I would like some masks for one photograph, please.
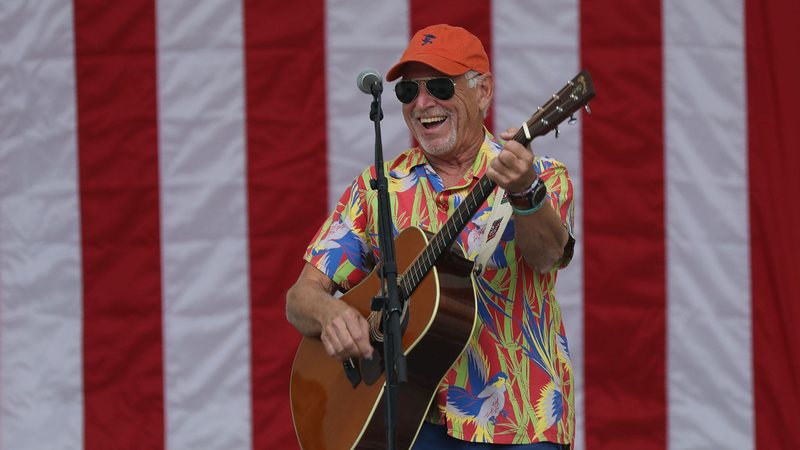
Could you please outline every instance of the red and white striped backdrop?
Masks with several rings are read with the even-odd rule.
[[[796,112],[800,5],[796,0],[602,0],[392,1],[129,0],[121,3],[98,0],[4,0],[0,16],[0,449],[295,449],[288,401],[288,373],[298,336],[284,320],[283,296],[301,268],[301,251],[344,186],[373,157],[369,99],[355,89],[355,75],[366,66],[385,71],[399,56],[413,30],[440,21],[467,27],[484,39],[498,84],[490,123],[500,129],[520,123],[580,68],[591,70],[598,94],[591,117],[535,142],[534,149],[567,162],[575,185],[578,246],[573,264],[561,274],[558,287],[577,373],[578,449],[800,448],[800,357],[799,204],[800,129]],[[386,90],[383,135],[388,158],[410,143],[398,104]]]

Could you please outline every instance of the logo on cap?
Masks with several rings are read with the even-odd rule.
[[[424,46],[424,45],[433,43],[432,39],[436,39],[436,36],[432,34],[426,34],[424,37],[421,45]]]

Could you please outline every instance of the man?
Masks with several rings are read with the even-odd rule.
[[[394,205],[393,220],[396,231],[413,225],[435,233],[484,174],[508,192],[514,212],[484,272],[478,279],[479,324],[465,352],[452,366],[440,386],[429,419],[419,433],[413,449],[444,448],[486,448],[495,444],[526,444],[502,448],[550,449],[567,447],[574,438],[574,390],[566,337],[554,291],[557,270],[567,265],[572,253],[572,188],[565,166],[554,159],[535,157],[530,149],[511,139],[515,130],[508,129],[499,136],[509,141],[502,145],[484,127],[483,120],[493,97],[494,83],[486,53],[478,38],[462,28],[436,24],[415,33],[400,61],[386,74],[389,81],[402,77],[395,89],[406,123],[421,146],[407,150],[386,165]],[[347,290],[362,280],[377,263],[377,195],[368,186],[373,173],[367,168],[343,194],[336,209],[320,229],[305,253],[306,266],[287,295],[287,318],[303,335],[319,336],[329,356],[339,359],[372,357],[367,320],[348,304],[331,296],[337,290]],[[467,258],[475,260],[494,201],[487,201],[455,241]]]

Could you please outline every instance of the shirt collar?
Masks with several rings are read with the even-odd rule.
[[[470,169],[466,172],[462,181],[470,183],[472,178],[478,179],[482,177],[485,173],[489,163],[502,149],[502,144],[488,131],[484,127],[485,137],[480,149]],[[428,171],[432,173],[434,172],[421,148],[418,146],[407,150],[397,157],[391,164],[388,171],[390,176],[397,178],[404,178],[410,174],[417,166],[427,166]]]

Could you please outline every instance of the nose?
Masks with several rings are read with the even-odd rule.
[[[436,100],[428,91],[424,81],[419,83],[419,92],[417,96],[412,103],[419,108],[425,108],[436,104]]]

